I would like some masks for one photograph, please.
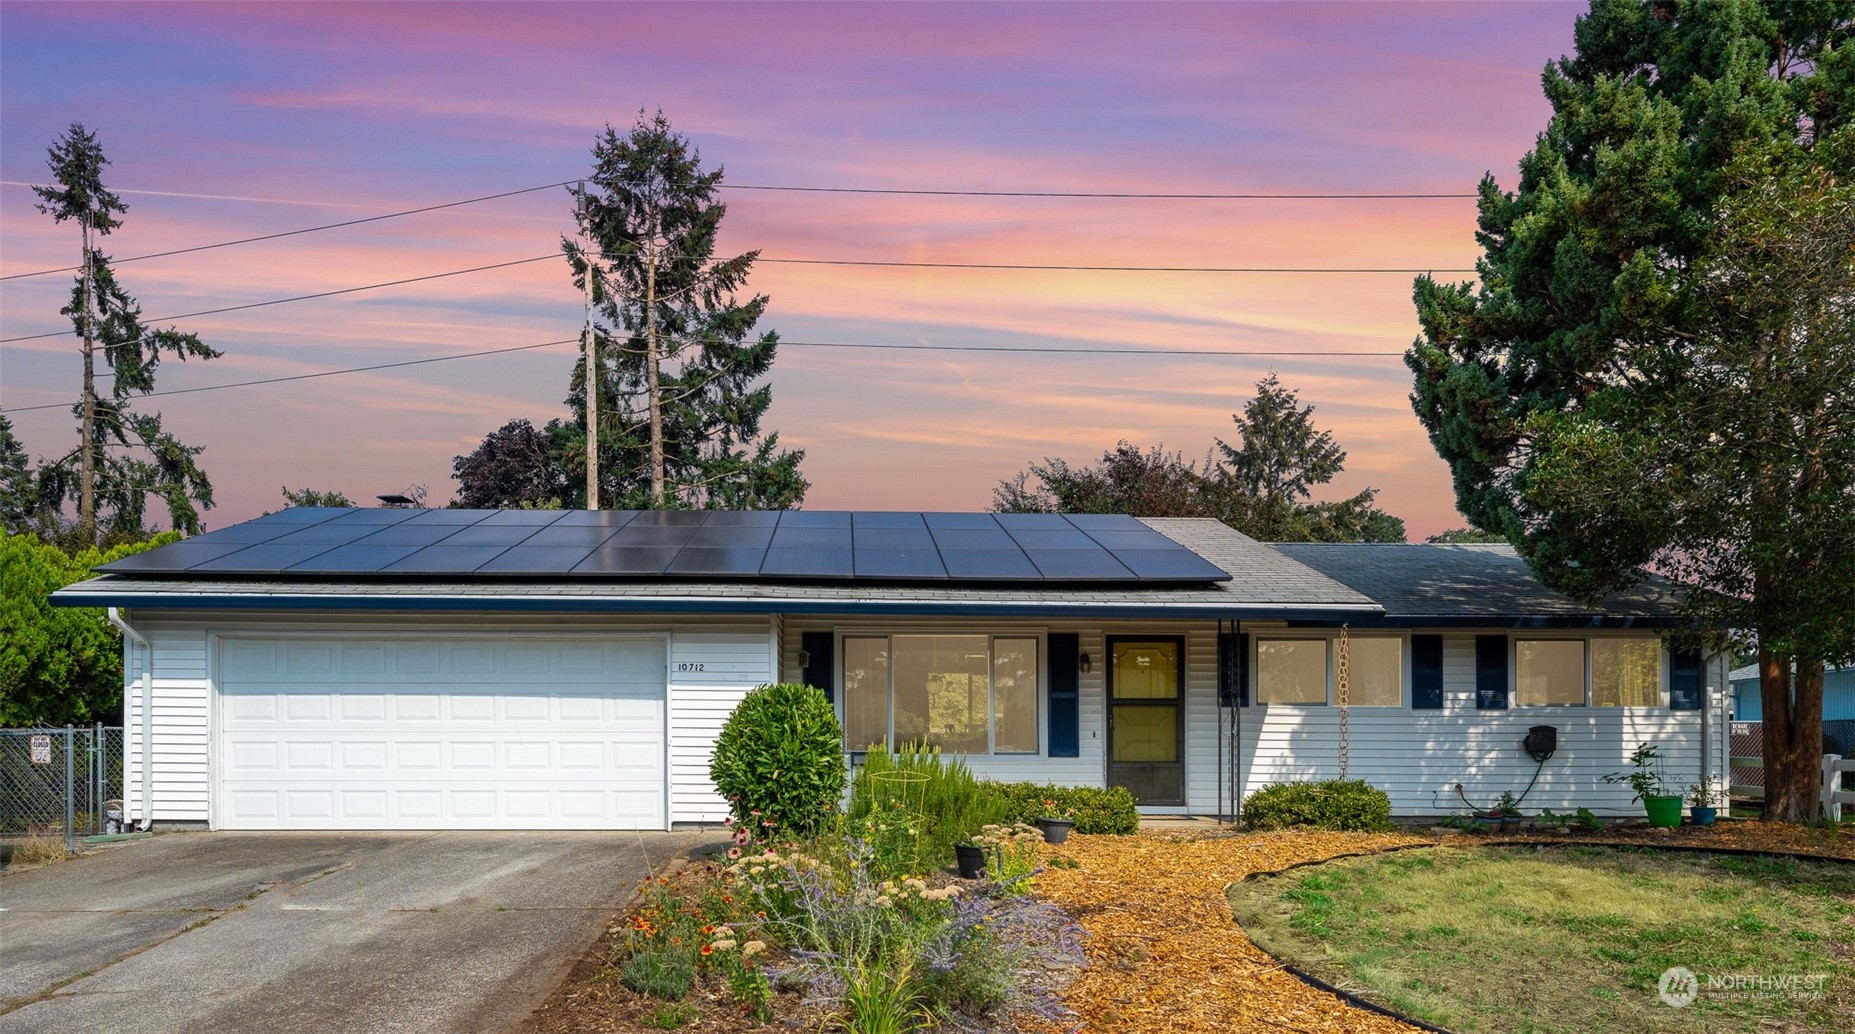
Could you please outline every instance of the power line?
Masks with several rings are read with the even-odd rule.
[[[755,260],[762,263],[825,266],[1093,272],[1210,273],[1223,274],[1364,274],[1475,273],[1474,269],[1456,268],[1272,267],[1105,266],[1070,264],[971,263],[769,258],[763,256]],[[159,323],[342,295],[533,263],[558,258],[556,253],[469,268],[347,288],[267,300],[167,316],[144,318],[147,323]],[[70,332],[62,331],[0,338],[0,344],[61,337]]]
[[[1050,264],[973,263],[806,259],[785,259],[760,257],[757,262],[781,264],[920,268],[1052,271],[1206,273],[1235,273],[1258,274],[1266,273],[1359,274],[1474,273],[1475,269],[1430,267],[1424,268],[1300,267],[1199,267]]]
[[[144,318],[147,323],[159,323],[300,301],[310,300],[426,281],[537,262],[560,257],[556,255],[544,255],[534,257],[380,283],[275,299],[167,316]],[[70,332],[60,331],[4,338],[0,338],[0,344],[64,336]],[[103,348],[127,347],[138,342],[130,342],[122,345],[107,345]]]
[[[1385,351],[1203,350],[1198,349],[1052,346],[1003,346],[908,344],[889,345],[855,342],[816,342],[780,340],[781,346],[882,351],[948,351],[981,353],[1135,355],[1171,355],[1225,357],[1400,357],[1405,353]],[[512,353],[581,342],[578,337],[527,345],[358,367],[154,392],[133,396],[130,400],[283,383],[355,373],[376,371]],[[67,402],[0,409],[0,413],[20,413],[67,407],[75,403]]]
[[[1480,196],[1475,193],[1191,193],[1019,191],[791,186],[731,184],[722,183],[722,189],[850,194],[1100,199],[1191,200],[1398,200],[1471,199]]]
[[[368,217],[227,241],[109,260],[113,265],[190,253],[270,240],[319,231],[353,226],[457,207],[560,187],[578,181],[570,180],[458,201],[399,211]],[[1,276],[0,281],[17,279],[79,270],[82,266],[72,266]]]
[[[759,191],[843,194],[1021,198],[1183,200],[1419,200],[1476,198],[1475,193],[1201,193],[1010,191],[890,188],[832,187],[722,183],[720,189]],[[575,179],[344,221],[202,245],[113,259],[112,263],[126,263],[272,240],[313,232],[360,225],[562,187],[580,181]],[[3,281],[76,271],[82,267],[68,266],[0,276]]]

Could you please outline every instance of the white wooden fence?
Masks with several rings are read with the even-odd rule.
[[[1824,814],[1833,822],[1841,822],[1842,804],[1855,805],[1855,791],[1841,790],[1841,772],[1855,772],[1855,759],[1846,760],[1835,754],[1826,754],[1822,761],[1822,777],[1821,802]]]

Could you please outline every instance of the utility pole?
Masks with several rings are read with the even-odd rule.
[[[591,245],[590,209],[584,180],[579,182],[578,205],[584,275],[585,314],[584,325],[585,344],[584,348],[586,413],[586,510],[599,510],[599,405],[600,385],[594,321],[594,279],[596,268],[595,253]]]
[[[79,216],[83,251],[82,287],[83,387],[80,438],[79,531],[84,545],[96,544],[96,466],[95,443],[96,403],[94,381],[94,325],[92,315],[93,274],[94,266],[89,212]]]

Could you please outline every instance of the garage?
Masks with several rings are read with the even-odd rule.
[[[666,829],[666,642],[662,636],[583,635],[331,635],[215,637],[217,753],[214,827],[228,829]]]

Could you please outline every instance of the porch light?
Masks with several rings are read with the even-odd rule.
[[[1092,670],[1092,662],[1089,653],[1081,653],[1078,658],[1078,667],[1080,672],[1086,674]]]

